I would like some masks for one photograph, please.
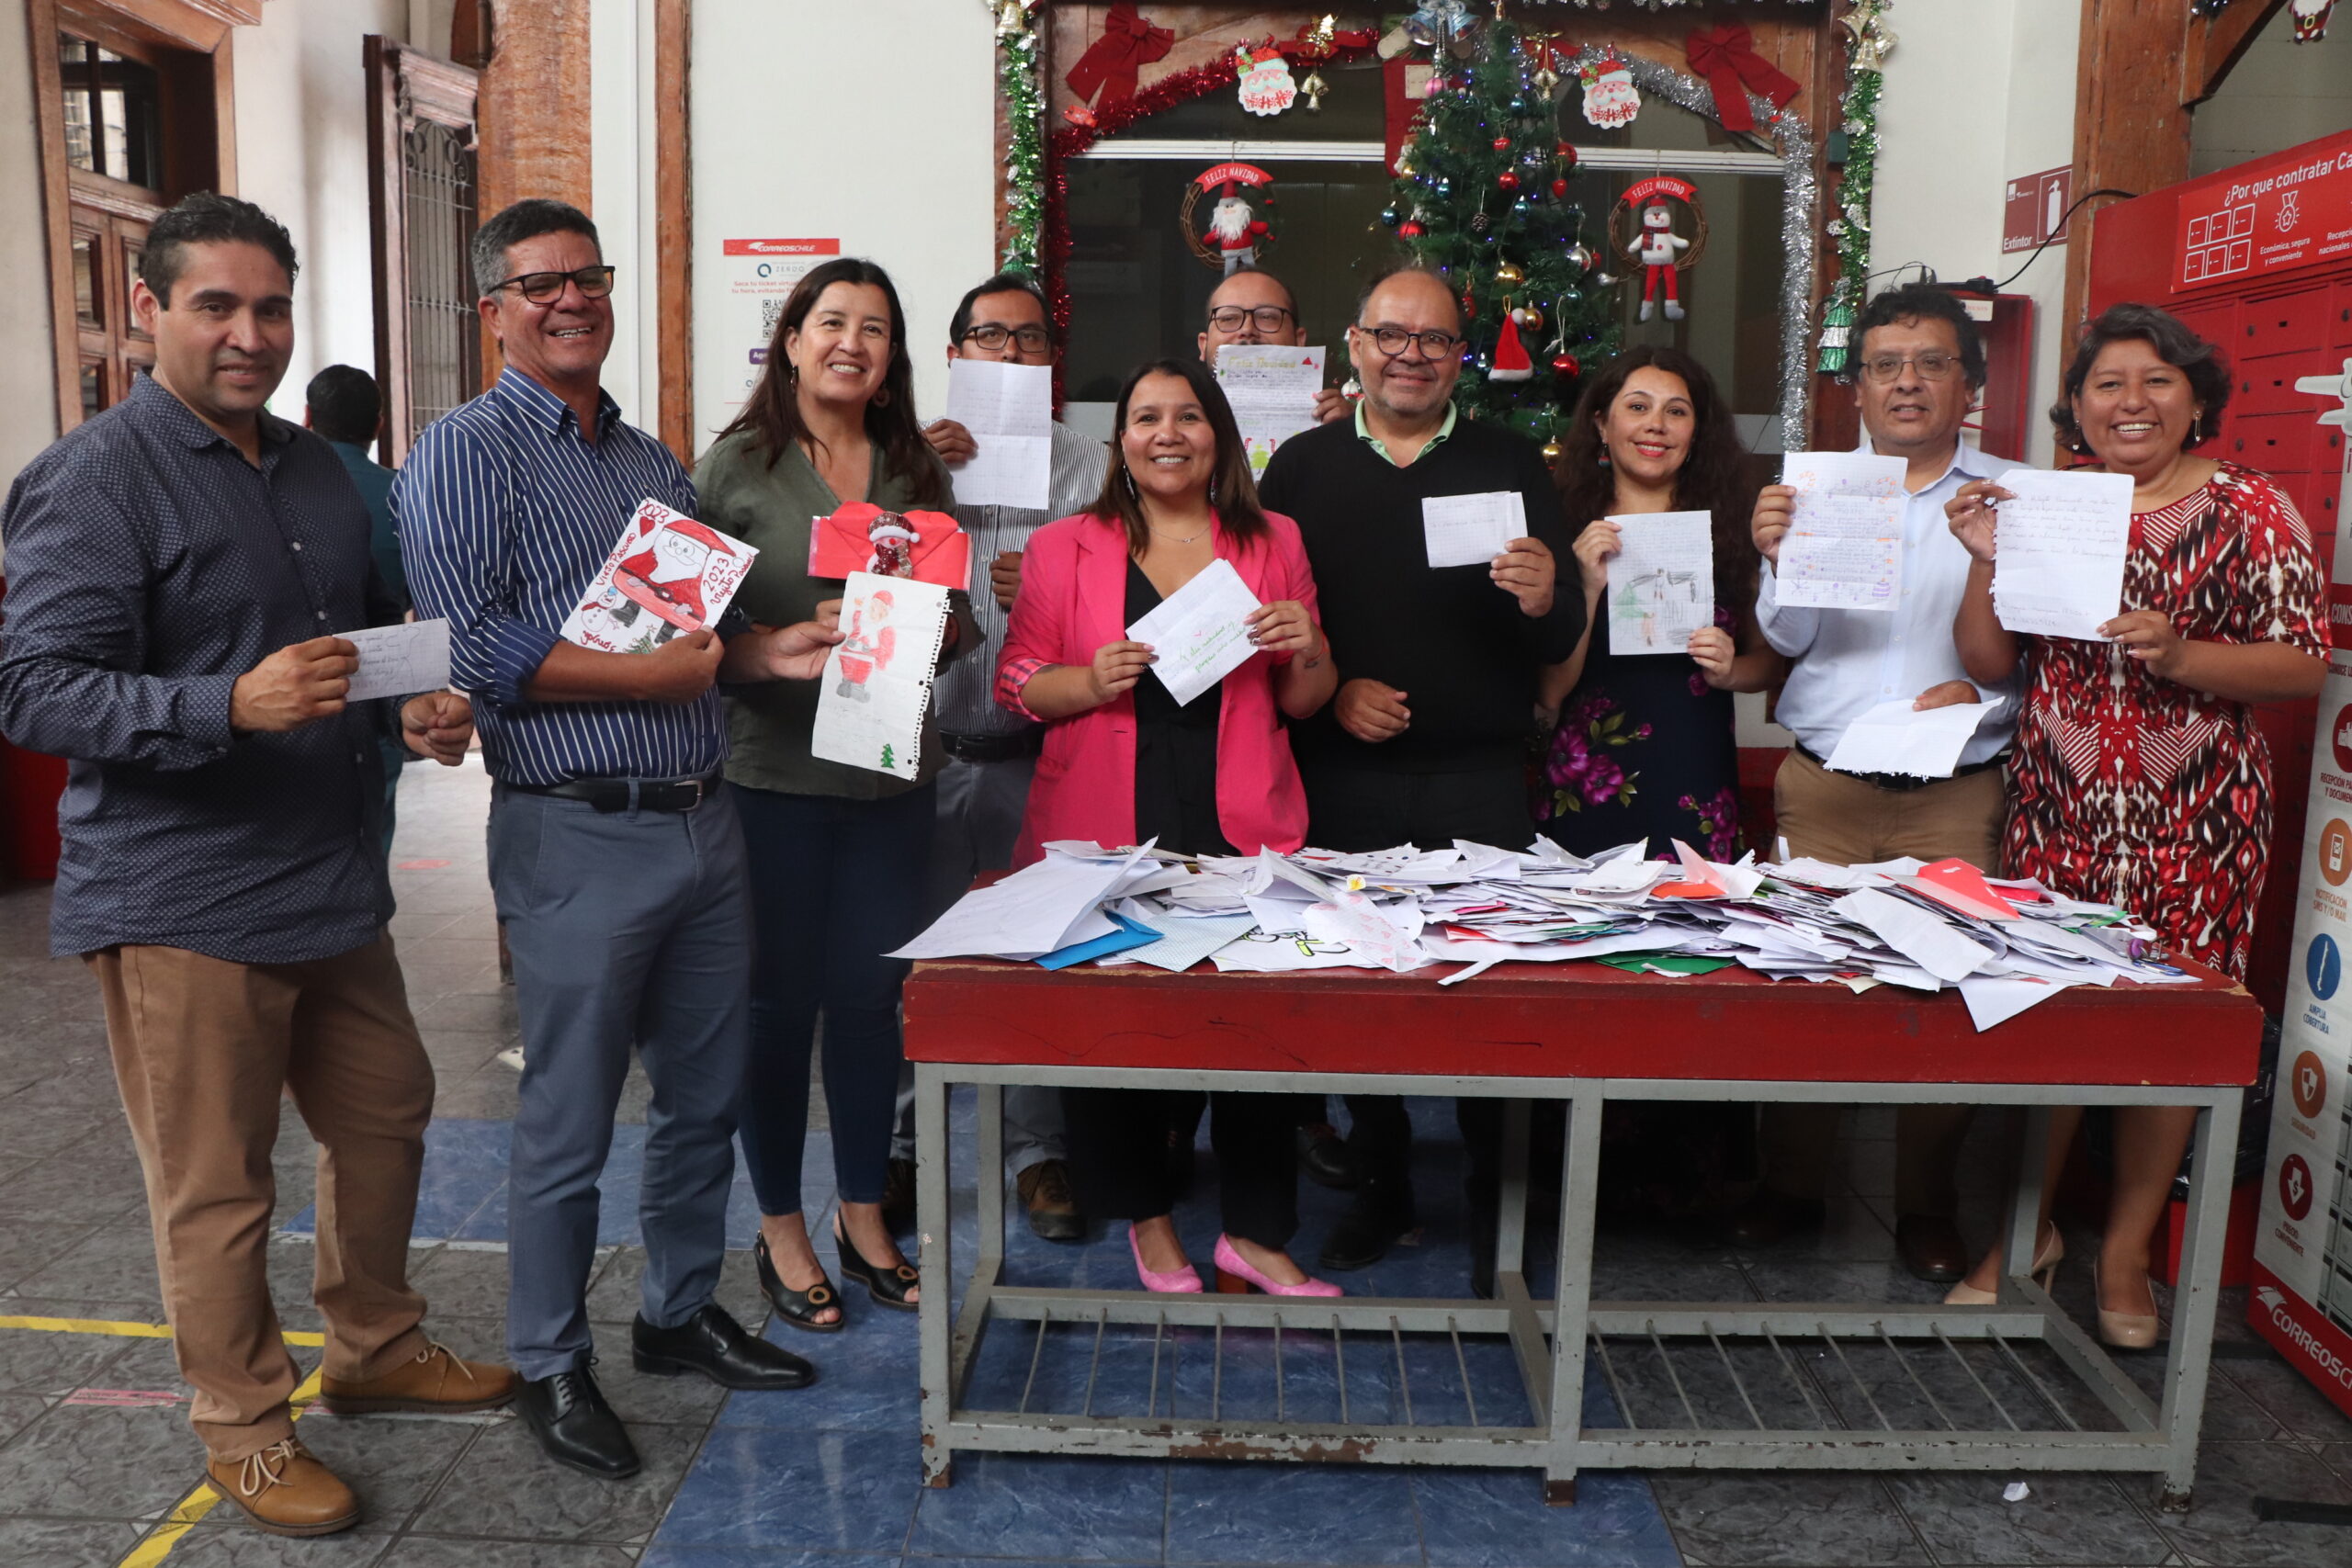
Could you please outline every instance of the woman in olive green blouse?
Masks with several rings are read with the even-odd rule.
[[[753,887],[758,953],[752,996],[752,1051],[739,1122],[744,1155],[763,1215],[757,1260],[762,1286],[786,1322],[820,1332],[842,1326],[841,1304],[814,1252],[802,1212],[800,1179],[815,1025],[823,1014],[824,1070],[839,1204],[835,1231],[842,1274],[865,1284],[876,1305],[912,1307],[918,1286],[880,1213],[902,1047],[897,1012],[907,964],[879,956],[917,935],[934,807],[933,779],[943,761],[927,725],[917,782],[810,756],[810,737],[821,682],[728,689],[731,752],[725,770],[742,821]],[[949,479],[916,423],[902,309],[887,274],[867,261],[845,257],[815,267],[789,295],[761,380],[743,412],[704,457],[695,474],[703,520],[760,550],[735,600],[758,625],[787,625],[812,618],[820,602],[840,597],[842,582],[807,575],[812,522],[861,500],[890,511],[949,505]],[[978,646],[960,592],[949,648]]]

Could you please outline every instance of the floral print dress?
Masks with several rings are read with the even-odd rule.
[[[1707,686],[1694,661],[1683,654],[1611,657],[1605,605],[1596,617],[1583,673],[1562,705],[1559,726],[1538,743],[1530,806],[1540,829],[1570,852],[1587,854],[1647,837],[1650,854],[1671,856],[1674,838],[1714,860],[1732,860],[1738,854],[1737,756],[1732,694]],[[1736,635],[1736,615],[1719,602],[1714,623]]]
[[[2011,765],[2012,806],[2005,839],[2005,870],[2077,898],[2117,903],[2150,922],[2175,949],[2244,979],[2272,832],[2272,771],[2267,749],[2248,705],[2211,696],[2151,673],[2108,643],[2029,636],[2021,637],[2027,688]],[[2134,514],[2125,570],[2124,606],[2164,611],[2183,638],[2230,644],[2278,642],[2326,657],[2325,587],[2306,526],[2289,500],[2265,475],[2225,462],[2206,484],[2166,507]]]

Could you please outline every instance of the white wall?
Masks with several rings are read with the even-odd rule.
[[[404,39],[412,14],[408,0],[284,0],[265,7],[261,24],[236,29],[233,39],[239,195],[270,211],[292,234],[302,268],[296,293],[296,350],[271,409],[283,417],[299,420],[310,378],[327,364],[348,363],[374,372],[375,339],[362,40],[369,32]]]
[[[692,26],[690,107],[695,310],[694,339],[696,447],[707,445],[744,371],[749,343],[729,329],[719,287],[721,242],[727,238],[839,238],[845,254],[867,255],[889,270],[908,314],[919,410],[931,418],[944,406],[945,328],[956,299],[994,269],[993,198],[1003,179],[993,152],[994,39],[989,6],[967,0],[695,0]]]
[[[0,491],[57,434],[54,351],[50,298],[44,203],[28,30],[20,16],[0,19],[0,276],[14,281],[14,308],[0,313]]]
[[[591,13],[592,210],[606,261],[620,270],[615,291],[616,337],[603,374],[604,386],[619,402],[628,422],[647,430],[660,429],[658,340],[660,265],[656,181],[659,176],[655,117],[654,35],[655,7],[651,0],[597,0]]]
[[[2192,174],[2200,175],[2352,128],[2352,15],[2339,8],[2327,37],[2311,43],[2294,42],[2290,10],[2282,7],[2251,45],[2219,92],[2196,110],[2192,136]]]

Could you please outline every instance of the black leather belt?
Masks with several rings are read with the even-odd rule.
[[[1825,770],[1883,790],[1900,793],[1907,793],[2004,766],[2007,758],[2006,752],[1985,761],[1959,766],[1949,777],[1925,777],[1905,774],[1852,772],[1832,769],[1825,760],[1799,741],[1794,749]]]
[[[720,775],[715,773],[707,778],[674,781],[644,781],[619,779],[583,779],[546,785],[511,784],[512,788],[524,793],[584,801],[600,813],[613,813],[634,809],[661,812],[684,812],[694,810],[719,786]]]
[[[940,739],[942,748],[952,759],[975,763],[1001,762],[1035,756],[1042,752],[1042,727],[1027,728],[1009,735],[987,736],[967,736],[942,733]]]

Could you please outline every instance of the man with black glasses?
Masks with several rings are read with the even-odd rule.
[[[2018,694],[2013,682],[1981,691],[1967,679],[1951,635],[1971,558],[1948,529],[1943,506],[1969,479],[1995,477],[2016,465],[1981,453],[1960,437],[1962,423],[1985,377],[1985,352],[1964,306],[1946,289],[1916,284],[1881,293],[1860,313],[1853,378],[1865,436],[1860,450],[1905,459],[1907,470],[1900,601],[1893,614],[1780,605],[1773,563],[1790,523],[1792,491],[1776,485],[1760,492],[1751,525],[1764,561],[1756,615],[1767,640],[1793,662],[1775,716],[1798,739],[1774,781],[1778,833],[1792,853],[1835,863],[1959,857],[1987,872],[1996,871],[2007,801],[2001,761],[2017,723]],[[1922,1280],[1958,1280],[1973,1258],[1956,1226],[1955,1162],[1973,1110],[1966,1106],[1912,1105],[1897,1112],[1896,1240],[1905,1266]],[[1765,1186],[1734,1222],[1735,1241],[1767,1246],[1792,1233],[1819,1229],[1841,1107],[1782,1104],[1763,1111]],[[1825,765],[1849,724],[1872,706],[1901,697],[1926,708],[1995,699],[1949,780],[1834,773]]]
[[[1004,709],[993,698],[995,674],[1028,537],[1047,522],[1085,511],[1098,499],[1108,463],[1105,445],[1057,422],[1053,424],[1049,489],[1046,509],[956,505],[953,513],[971,540],[976,566],[988,574],[987,592],[975,586],[971,608],[985,642],[980,656],[956,660],[937,679],[933,699],[947,765],[940,776],[927,919],[935,919],[986,871],[1010,869],[1044,728]],[[1082,1240],[1085,1227],[1069,1191],[1059,1091],[1033,1086],[1008,1086],[1004,1092],[1006,1169],[1015,1179],[1032,1229],[1045,1240]],[[1023,275],[1000,274],[968,290],[952,317],[947,356],[1043,367],[1053,364],[1057,351],[1044,298],[1035,282]],[[895,1228],[912,1218],[914,1163],[911,1070],[903,1074],[884,1211]],[[973,436],[957,422],[942,419],[924,433],[952,473],[977,451]]]
[[[1242,268],[1227,276],[1210,296],[1197,345],[1199,357],[1214,368],[1219,349],[1228,344],[1306,346],[1309,340],[1291,289],[1273,275],[1255,268]],[[1337,389],[1319,389],[1314,409],[1317,421],[1329,423],[1345,417],[1350,411],[1346,398]]]
[[[493,387],[427,428],[397,477],[391,502],[419,613],[450,619],[455,683],[474,693],[493,792],[488,832],[490,878],[512,952],[526,1060],[508,1167],[509,1349],[523,1382],[516,1410],[552,1461],[605,1480],[637,1473],[638,1450],[596,1384],[585,1291],[598,1245],[599,1182],[633,1049],[651,1083],[639,1208],[647,1256],[630,1349],[638,1370],[662,1376],[694,1371],[729,1389],[791,1390],[814,1381],[809,1364],[748,1332],[714,1300],[724,1253],[736,1110],[749,1049],[752,908],[743,843],[729,794],[717,786],[729,739],[716,683],[815,678],[839,633],[812,624],[760,631],[736,614],[641,654],[599,653],[558,635],[641,500],[694,514],[697,498],[684,467],[653,437],[626,423],[600,376],[614,333],[613,276],[587,216],[561,202],[526,198],[481,223],[470,253],[482,323],[499,341],[506,366]]]
[[[1537,446],[1505,429],[1460,418],[1451,398],[1460,372],[1464,322],[1452,289],[1433,273],[1407,267],[1378,277],[1363,298],[1347,344],[1364,394],[1351,418],[1295,435],[1273,454],[1260,491],[1265,508],[1295,518],[1306,541],[1341,685],[1332,704],[1293,731],[1310,811],[1309,842],[1339,852],[1365,852],[1410,842],[1442,848],[1459,839],[1518,850],[1534,838],[1522,774],[1540,667],[1569,657],[1583,629],[1583,595],[1555,592],[1555,562],[1566,551],[1555,487]],[[1351,1097],[1350,1142],[1364,1176],[1354,1204],[1322,1248],[1321,1266],[1341,1270],[1370,1265],[1417,1222],[1407,1167],[1410,1138],[1403,1105],[1393,1097]],[[1525,529],[1486,564],[1431,568],[1424,538],[1425,504],[1449,497],[1500,494],[1517,498]],[[1462,1102],[1475,1179],[1486,1178],[1495,1147],[1493,1102]]]

